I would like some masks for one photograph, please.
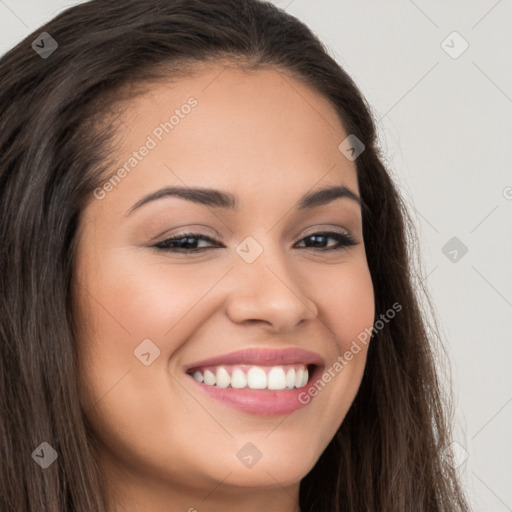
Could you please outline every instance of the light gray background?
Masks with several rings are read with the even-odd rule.
[[[317,33],[336,59],[353,78],[369,102],[379,123],[379,137],[394,177],[412,212],[421,240],[422,276],[430,291],[440,324],[442,337],[450,357],[457,408],[454,440],[458,451],[457,463],[475,511],[512,512],[512,371],[512,270],[512,9],[511,0],[446,1],[420,0],[372,1],[310,0],[274,0],[276,4],[303,21]],[[65,8],[80,2],[52,0],[0,0],[0,54],[4,53],[27,35]],[[457,58],[450,57],[440,44],[455,30],[469,43],[468,49]],[[441,250],[451,237],[457,237],[469,250],[454,263]],[[461,48],[461,41],[451,36],[445,43],[454,53]]]

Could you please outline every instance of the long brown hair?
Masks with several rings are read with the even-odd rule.
[[[300,504],[302,512],[442,512],[465,512],[470,510],[456,472],[450,463],[452,393],[443,391],[434,353],[444,350],[430,321],[420,309],[419,293],[426,293],[415,280],[411,247],[417,240],[406,207],[382,162],[370,108],[352,80],[328,53],[316,36],[300,21],[270,3],[253,0],[96,0],[71,7],[31,34],[0,59],[0,287],[0,507],[1,511],[48,512],[105,512],[107,498],[91,447],[92,435],[79,402],[75,337],[71,299],[76,230],[83,210],[108,167],[113,125],[104,122],[116,102],[136,94],[133,85],[145,86],[150,80],[171,80],[201,63],[224,61],[253,69],[270,68],[286,71],[329,100],[347,130],[363,142],[366,148],[356,161],[360,194],[368,208],[362,211],[364,241],[375,292],[376,319],[396,302],[402,306],[400,313],[373,336],[360,389],[339,430],[310,473],[300,483]],[[32,452],[45,441],[58,453],[58,462],[44,470],[32,460]],[[30,44],[45,31],[59,44],[45,59]]]

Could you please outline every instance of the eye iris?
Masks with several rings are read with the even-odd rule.
[[[319,242],[321,246],[322,244],[322,239],[324,242],[326,238],[329,238],[325,235],[321,234],[317,235],[312,235],[306,238],[305,237],[306,246],[310,247],[317,246]],[[309,243],[308,241],[313,240],[311,239],[315,239],[313,243]]]
[[[197,237],[193,237],[192,236],[188,237],[183,237],[175,241],[180,245],[184,245],[187,248],[196,248],[199,240]]]
[[[197,247],[198,237],[192,236],[183,236],[181,237],[171,238],[163,241],[158,244],[157,243],[157,247],[163,248],[174,249],[193,249]]]

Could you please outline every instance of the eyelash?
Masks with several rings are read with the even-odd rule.
[[[205,241],[216,244],[215,240],[203,235],[195,233],[185,233],[178,236],[166,239],[152,246],[160,250],[182,253],[198,253],[213,248],[220,248],[219,246],[215,247],[191,248],[183,248],[169,247],[169,244],[185,240],[186,239],[195,239]],[[316,249],[322,252],[343,250],[351,246],[357,245],[357,241],[349,234],[325,231],[321,231],[309,235],[300,240],[300,242],[306,239],[314,237],[321,236],[328,238],[334,238],[338,244],[332,247]],[[315,250],[314,247],[302,247],[302,248]]]

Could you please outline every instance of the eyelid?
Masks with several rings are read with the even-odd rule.
[[[338,226],[328,226],[321,224],[320,225],[316,225],[309,228],[304,232],[300,232],[303,233],[296,236],[302,238],[318,233],[327,232],[334,232],[345,235],[352,235],[348,229],[342,228]]]
[[[212,237],[199,232],[185,231],[187,232],[176,233],[152,245],[152,247],[162,251],[167,251],[172,253],[190,255],[203,253],[212,249],[226,248],[226,246]],[[339,228],[321,229],[317,225],[317,229],[312,229],[305,233],[295,242],[294,246],[313,236],[323,236],[337,241],[333,246],[329,246],[322,248],[309,247],[307,246],[298,248],[316,252],[325,253],[334,253],[343,251],[360,243],[358,238],[345,229],[341,230]],[[209,243],[209,247],[184,248],[176,247],[165,247],[166,243],[178,242],[187,238],[189,238]]]
[[[157,244],[166,240],[170,238],[175,238],[188,236],[192,235],[197,236],[202,236],[207,237],[215,241],[214,239],[220,239],[221,235],[214,229],[210,228],[206,225],[198,224],[191,225],[186,225],[183,227],[179,227],[167,230],[153,238],[149,243],[152,244],[156,243]],[[210,231],[212,234],[207,234],[204,230]]]
[[[181,237],[201,237],[208,238],[212,243],[223,243],[218,240],[222,238],[218,232],[212,235],[201,232],[195,231],[193,227],[198,226],[202,228],[206,228],[208,227],[200,224],[193,225],[187,226],[180,230],[174,233],[172,230],[168,230],[162,235],[155,237],[155,242],[149,242],[157,244],[170,239],[178,239]],[[342,227],[329,225],[320,224],[318,225],[312,226],[303,233],[299,232],[293,239],[300,242],[303,238],[316,234],[328,232],[333,232],[350,237],[358,241],[358,238],[347,229]]]

